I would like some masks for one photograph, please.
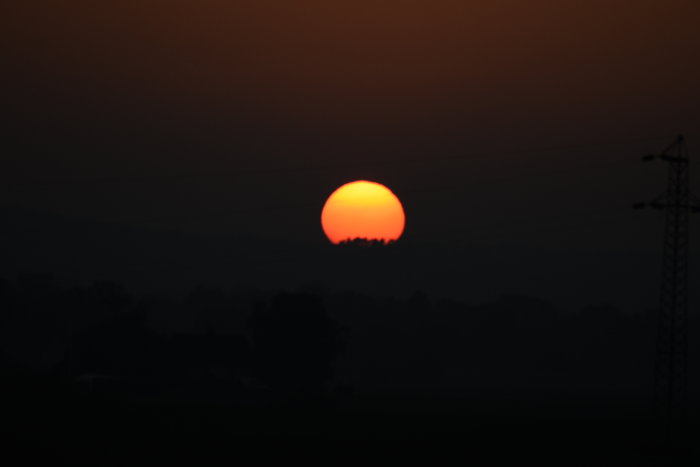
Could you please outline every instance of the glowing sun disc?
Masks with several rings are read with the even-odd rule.
[[[397,196],[384,185],[375,182],[360,180],[343,185],[331,194],[324,205],[321,216],[321,224],[326,235],[332,243],[337,244],[347,240],[353,240],[357,238],[389,242],[398,240],[404,231],[405,223],[405,214],[401,203]]]

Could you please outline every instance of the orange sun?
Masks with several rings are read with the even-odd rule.
[[[343,185],[332,193],[326,202],[322,211],[321,218],[322,227],[326,235],[332,243],[336,244],[357,238],[389,242],[396,241],[402,235],[405,224],[405,215],[402,205],[397,196],[386,187],[378,183],[361,180]]]

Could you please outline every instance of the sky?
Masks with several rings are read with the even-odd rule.
[[[107,277],[144,286],[155,276],[227,284],[242,277],[226,271],[256,267],[258,285],[288,285],[297,280],[327,280],[355,285],[341,273],[320,227],[320,211],[327,196],[338,186],[355,179],[375,180],[389,186],[405,204],[407,222],[397,269],[386,270],[393,284],[384,291],[401,293],[420,287],[435,295],[481,298],[514,291],[577,304],[605,301],[638,308],[654,302],[661,250],[662,216],[631,211],[631,204],[662,192],[666,167],[640,163],[640,155],[662,150],[682,131],[693,157],[700,142],[700,63],[695,59],[700,46],[700,6],[695,0],[543,1],[213,1],[61,1],[6,2],[0,9],[0,54],[3,64],[0,205],[8,222],[2,247],[3,275],[40,268],[81,281]]]

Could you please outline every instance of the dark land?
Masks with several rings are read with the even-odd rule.
[[[46,275],[29,274],[0,283],[3,383],[2,431],[8,457],[61,465],[123,465],[183,462],[210,464],[259,461],[340,464],[400,462],[496,464],[531,461],[548,465],[667,465],[669,453],[650,402],[655,321],[654,312],[628,314],[607,305],[563,313],[546,301],[526,296],[505,296],[494,302],[472,305],[452,300],[433,300],[419,292],[406,299],[374,297],[350,291],[331,292],[313,284],[292,292],[196,287],[178,300],[133,295],[116,283],[103,282],[81,287],[59,287]],[[697,432],[697,399],[693,398],[690,416],[674,454],[677,465],[691,465],[698,458],[693,438]],[[694,340],[691,359],[700,350]]]

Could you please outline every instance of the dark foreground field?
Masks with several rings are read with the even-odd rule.
[[[135,397],[125,392],[102,389],[89,393],[83,388],[49,385],[24,386],[21,392],[6,391],[2,404],[3,457],[13,460],[4,465],[136,465],[237,465],[293,463],[303,465],[339,465],[416,463],[420,465],[521,465],[525,464],[566,466],[673,465],[697,465],[698,453],[693,444],[699,433],[696,424],[688,427],[685,441],[679,439],[672,459],[646,414],[617,408],[571,407],[526,408],[500,403],[478,408],[425,401],[402,401],[373,398],[351,398],[343,402],[317,399],[291,402],[250,400],[245,403],[221,400],[216,402]]]

